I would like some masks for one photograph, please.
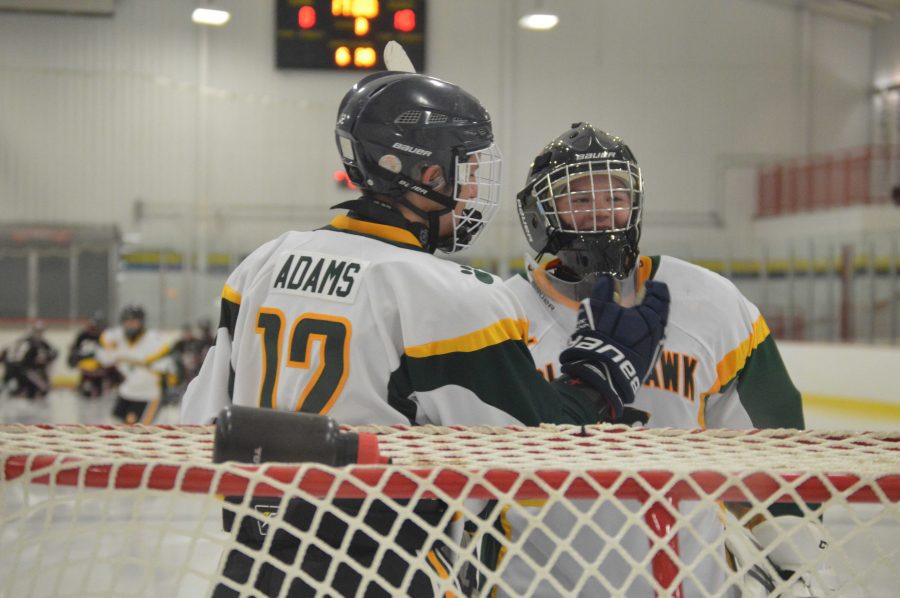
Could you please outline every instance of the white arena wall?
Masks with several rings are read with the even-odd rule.
[[[804,410],[809,428],[884,430],[900,430],[900,392],[894,379],[900,359],[900,347],[856,344],[811,343],[782,341],[778,346],[794,382],[803,394]]]
[[[478,96],[493,115],[498,142],[505,156],[505,205],[473,256],[506,265],[526,250],[511,201],[537,151],[572,122],[585,119],[624,137],[638,156],[648,185],[644,250],[707,259],[729,253],[748,257],[760,243],[752,227],[755,167],[762,162],[884,141],[878,98],[872,93],[876,80],[889,83],[896,69],[900,20],[823,10],[824,3],[771,0],[634,0],[575,0],[554,3],[561,25],[549,32],[523,31],[514,23],[531,3],[520,0],[432,0],[428,7],[427,72],[458,83]],[[179,252],[189,258],[215,252],[240,255],[289,228],[319,227],[329,216],[329,208],[353,193],[337,188],[331,176],[339,166],[332,133],[337,102],[361,73],[275,70],[273,2],[218,1],[233,17],[226,27],[205,30],[190,23],[190,0],[120,0],[109,17],[0,12],[0,126],[7,151],[0,152],[0,222],[110,223],[122,230],[126,250],[154,248]],[[177,319],[193,318],[207,310],[208,293],[187,288]],[[790,233],[800,237],[816,233],[808,228]]]

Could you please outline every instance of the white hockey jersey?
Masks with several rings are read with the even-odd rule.
[[[637,289],[649,278],[667,283],[671,299],[665,342],[659,361],[632,405],[649,413],[648,427],[702,428],[803,427],[801,397],[791,382],[763,317],[730,281],[710,271],[675,258],[642,256],[636,269]],[[629,558],[640,562],[648,553],[648,539],[641,533],[624,529],[623,508],[635,512],[642,506],[635,501],[622,501],[621,507],[605,503],[590,518],[612,536],[620,535],[619,549],[608,553],[597,568],[587,572],[567,553],[559,554],[552,567],[553,576],[566,587],[574,588],[584,575],[594,575],[577,594],[585,596],[601,596],[622,593],[629,596],[655,596],[643,575],[634,576]],[[529,347],[541,372],[549,379],[559,375],[558,357],[575,327],[578,303],[563,296],[551,286],[544,269],[556,265],[552,262],[531,272],[531,280],[517,276],[505,282],[522,303],[530,323]],[[685,580],[685,595],[696,595],[695,583],[714,595],[723,593],[724,561],[720,552],[704,556],[698,553],[703,546],[689,533],[680,533],[680,554],[687,563],[700,558],[691,578]],[[691,522],[707,544],[721,539],[721,528],[716,505],[684,502],[680,510],[691,515]],[[586,527],[574,535],[570,548],[588,562],[596,562],[605,547],[601,537]],[[514,556],[504,565],[504,577],[514,588],[524,591],[535,577],[523,560]],[[557,546],[537,531],[528,533],[525,551],[540,564],[546,563]],[[539,516],[552,529],[572,529],[574,518],[563,506]],[[527,515],[513,506],[503,523],[514,541],[521,539],[521,531],[527,528]],[[556,595],[556,591],[546,584],[538,587],[535,595]],[[575,501],[574,507],[583,512],[596,506],[590,502]],[[540,511],[532,507],[532,517]]]
[[[96,358],[104,367],[115,366],[124,378],[118,388],[118,394],[127,400],[148,402],[160,400],[162,395],[162,376],[175,371],[170,356],[171,344],[156,330],[146,330],[133,340],[128,340],[121,327],[114,327],[104,331],[100,338],[100,348],[96,354]]]
[[[222,314],[216,342],[182,400],[182,422],[209,423],[227,403],[326,414],[344,424],[395,424],[428,423],[475,425],[533,425],[540,422],[585,423],[596,421],[595,405],[582,391],[563,384],[549,384],[539,375],[525,344],[527,320],[512,292],[494,275],[427,254],[409,230],[339,215],[327,227],[316,231],[287,233],[257,249],[229,276],[222,295]]]

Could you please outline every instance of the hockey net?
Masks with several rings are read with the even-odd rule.
[[[392,463],[334,468],[316,464],[214,464],[211,460],[213,429],[205,426],[52,426],[0,425],[0,596],[396,595],[600,595],[717,596],[736,591],[747,572],[780,544],[790,548],[796,540],[791,528],[735,571],[723,545],[731,527],[722,504],[741,505],[740,524],[766,517],[770,509],[789,508],[820,530],[827,547],[787,579],[776,578],[771,594],[790,595],[798,576],[812,577],[836,596],[881,596],[900,588],[900,434],[775,430],[649,430],[615,426],[514,428],[378,427],[343,429],[377,433],[380,452]],[[304,521],[288,516],[297,500],[312,507]],[[229,555],[243,559],[244,574],[228,575]],[[367,516],[378,509],[392,513],[388,526]],[[257,531],[260,544],[252,545],[239,535],[244,528]],[[223,509],[243,522],[224,531]],[[410,550],[404,539],[412,528],[421,550]],[[350,547],[361,539],[369,547],[362,557]],[[311,558],[323,566],[305,566]]]

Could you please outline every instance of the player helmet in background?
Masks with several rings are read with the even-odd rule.
[[[461,250],[471,245],[493,216],[499,204],[499,190],[501,157],[494,143],[490,116],[477,99],[456,85],[421,74],[387,71],[369,75],[357,83],[344,97],[339,107],[335,132],[338,150],[350,181],[361,188],[365,195],[389,195],[430,223],[422,243],[430,250],[437,248],[449,253]],[[437,240],[437,222],[440,215],[452,211],[459,202],[463,203],[462,213],[453,213],[453,236]],[[423,195],[444,207],[433,211],[424,211],[410,204],[403,196],[410,191]],[[430,187],[420,183],[422,171],[429,165],[440,165],[444,179]],[[469,185],[463,193],[463,183],[473,182],[476,187]]]
[[[142,333],[144,329],[145,313],[142,307],[134,304],[125,306],[121,311],[119,319],[126,337],[130,339],[134,339]]]
[[[517,195],[517,207],[525,234],[532,248],[539,254],[549,253],[556,255],[567,269],[583,279],[594,279],[601,274],[610,274],[622,280],[633,271],[638,257],[643,197],[643,182],[637,161],[630,149],[620,138],[612,136],[586,123],[575,123],[565,132],[543,148],[532,164],[524,187]],[[592,199],[595,195],[614,198],[601,206]]]
[[[29,336],[34,339],[42,339],[46,331],[46,325],[44,321],[40,319],[33,320],[33,322],[29,331]]]
[[[101,331],[106,328],[106,319],[105,315],[103,311],[97,310],[92,314],[87,323],[88,328],[94,330]]]

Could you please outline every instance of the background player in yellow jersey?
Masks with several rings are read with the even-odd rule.
[[[164,388],[167,382],[167,377],[174,373],[174,364],[170,358],[171,345],[157,330],[146,328],[144,309],[137,305],[127,305],[120,312],[119,326],[106,329],[100,336],[100,348],[94,356],[104,368],[114,368],[121,375],[113,416],[126,423],[139,423],[150,424],[155,421],[162,403]]]
[[[521,301],[530,323],[530,347],[540,371],[550,380],[566,367],[566,352],[560,364],[559,352],[569,346],[572,331],[583,325],[577,314],[588,305],[596,321],[611,320],[623,306],[634,305],[652,280],[667,284],[671,302],[662,354],[634,398],[633,407],[646,413],[649,427],[699,428],[804,427],[801,402],[761,313],[730,281],[708,270],[669,256],[643,256],[639,251],[644,202],[644,181],[637,160],[625,142],[586,123],[576,123],[542,149],[534,160],[517,202],[525,235],[540,259],[550,253],[556,258],[541,265],[532,262],[525,277],[517,276],[505,282]],[[554,576],[573,589],[587,575],[597,576],[582,586],[582,595],[598,596],[621,591],[630,596],[654,595],[642,576],[626,582],[633,569],[628,559],[641,560],[647,553],[647,539],[641,533],[620,531],[623,519],[617,508],[604,506],[593,517],[612,534],[623,534],[617,548],[601,558],[605,543],[589,530],[575,534],[570,549],[598,567],[586,572],[567,551],[557,554],[551,565]],[[724,560],[699,553],[702,544],[686,533],[680,535],[681,556],[689,563],[697,558],[696,578],[686,580],[688,596],[692,584],[722,591]],[[690,517],[708,543],[722,536],[722,527],[715,509],[698,509]],[[524,539],[527,553],[541,565],[549,562],[556,546],[537,531]],[[510,558],[505,575],[517,589],[526,590],[535,576],[523,559]],[[513,510],[508,515],[513,537],[517,539],[527,520]],[[803,546],[811,563],[818,549],[817,543]],[[546,520],[572,521],[563,513],[549,512]],[[816,583],[807,575],[806,585]],[[688,503],[682,511],[697,507]],[[635,510],[639,504],[625,502]]]

